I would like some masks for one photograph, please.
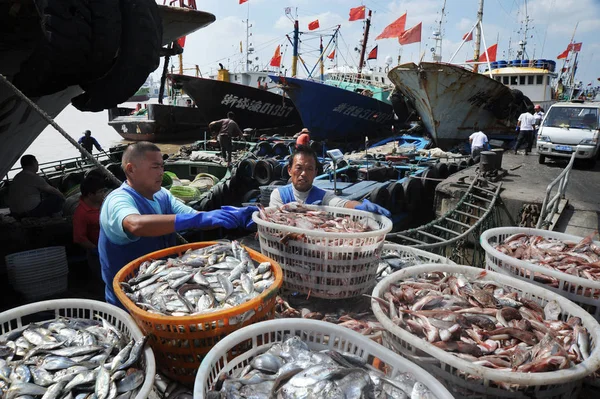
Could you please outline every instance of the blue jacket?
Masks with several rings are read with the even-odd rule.
[[[313,186],[310,191],[305,204],[313,204],[322,202],[323,199],[326,193],[326,191],[317,187]],[[285,204],[297,201],[294,196],[292,183],[291,184],[278,188],[280,194],[281,200]]]
[[[108,303],[118,306],[123,307],[116,297],[113,290],[113,280],[118,271],[130,262],[151,252],[174,246],[176,243],[176,235],[173,233],[157,237],[140,237],[137,241],[124,245],[118,245],[111,242],[105,233],[101,224],[98,247],[100,259],[103,280],[105,283],[105,298]],[[123,190],[133,197],[140,215],[157,214],[146,200],[146,199],[124,182],[118,190]],[[174,213],[169,197],[161,191],[154,196],[161,208],[161,214],[169,215]]]

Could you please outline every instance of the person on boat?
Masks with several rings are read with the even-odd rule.
[[[209,131],[217,135],[217,139],[220,145],[222,157],[227,160],[227,166],[230,167],[233,148],[232,143],[232,138],[243,138],[243,134],[238,125],[234,120],[235,116],[233,112],[228,112],[227,118],[211,122],[209,125]]]
[[[73,242],[79,245],[85,249],[88,265],[90,270],[96,277],[101,278],[100,267],[100,262],[98,252],[98,242],[100,231],[100,209],[107,191],[104,183],[104,179],[94,174],[88,174],[84,179],[80,186],[81,194],[78,205],[73,215]]]
[[[37,174],[39,168],[39,164],[35,156],[29,154],[21,156],[20,163],[23,170],[15,175],[12,182],[9,187],[9,193],[8,202],[11,213],[15,218],[34,217],[43,217],[60,215],[65,199],[64,195],[56,188],[52,186],[43,178]]]
[[[91,131],[89,130],[85,130],[84,134],[78,141],[79,144],[83,146],[86,150],[88,152],[91,154],[94,146],[99,152],[105,151],[103,149],[98,142],[93,136],[92,138]]]
[[[524,142],[526,145],[525,155],[527,155],[532,151],[534,131],[535,122],[535,118],[533,114],[534,110],[534,107],[529,107],[527,112],[521,114],[518,119],[517,126],[519,130],[519,134],[517,140],[514,150],[516,155],[520,147]]]
[[[310,142],[310,132],[307,128],[303,128],[299,134],[296,140],[296,147],[301,146],[309,146]]]
[[[469,142],[471,146],[471,156],[475,163],[479,163],[480,153],[485,149],[489,149],[489,143],[487,135],[481,131],[479,131],[474,133],[469,136]]]
[[[289,160],[288,168],[288,172],[291,177],[291,184],[273,190],[271,194],[269,206],[281,206],[288,203],[295,202],[309,204],[322,205],[355,209],[371,212],[391,217],[391,213],[386,209],[365,199],[361,202],[350,200],[346,200],[336,196],[331,192],[312,186],[317,173],[318,160],[316,152],[308,146],[299,146],[295,150]]]
[[[128,146],[122,157],[122,166],[127,179],[122,185],[107,196],[100,210],[100,231],[98,247],[103,279],[106,285],[105,290],[106,302],[121,306],[114,293],[112,284],[115,275],[126,264],[143,255],[176,245],[176,232],[191,229],[211,229],[222,227],[228,229],[249,228],[252,224],[251,214],[258,209],[254,207],[239,208],[224,206],[219,210],[200,212],[177,201],[169,191],[161,187],[164,165],[163,158],[160,149],[153,143],[141,141]]]

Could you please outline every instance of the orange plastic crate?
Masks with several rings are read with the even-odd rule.
[[[149,337],[149,342],[154,352],[158,369],[170,378],[185,384],[192,385],[198,368],[204,357],[216,343],[233,331],[257,322],[274,318],[276,294],[283,282],[282,268],[276,262],[254,250],[245,247],[252,259],[258,262],[270,262],[275,279],[272,286],[253,299],[236,307],[199,315],[180,317],[156,315],[139,308],[128,298],[120,287],[120,283],[128,280],[136,275],[141,264],[148,260],[179,256],[189,249],[197,249],[216,244],[218,242],[199,242],[169,248],[151,253],[137,259],[124,266],[116,275],[113,281],[113,287],[117,297],[129,312],[143,333]],[[247,312],[255,312],[250,316],[243,316]]]

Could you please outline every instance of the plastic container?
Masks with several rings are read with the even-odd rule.
[[[194,387],[194,399],[204,399],[220,375],[246,366],[253,358],[269,349],[272,343],[281,342],[292,336],[298,336],[308,345],[310,349],[318,351],[328,349],[355,354],[366,360],[369,364],[383,371],[392,379],[400,373],[410,372],[416,380],[426,385],[438,399],[449,399],[453,397],[442,384],[420,367],[397,355],[357,333],[346,328],[322,321],[303,319],[289,319],[262,322],[242,329],[230,335],[217,344],[204,359],[198,370]],[[244,348],[243,352],[237,351],[239,347]]]
[[[445,257],[426,251],[412,247],[385,242],[383,246],[383,254],[387,251],[395,251],[400,255],[399,259],[409,262],[410,261],[421,264],[430,263],[438,263],[443,264],[456,265],[456,263]]]
[[[480,237],[480,243],[486,254],[486,269],[510,275],[517,278],[543,287],[553,291],[569,299],[584,308],[600,321],[600,281],[595,281],[561,272],[557,270],[538,265],[512,257],[495,249],[494,246],[500,243],[513,234],[522,233],[573,242],[579,242],[584,238],[557,232],[531,228],[513,227],[502,227],[486,230]],[[551,277],[558,280],[558,287],[556,288],[534,280],[534,277],[541,275]],[[600,241],[595,244],[600,246]]]
[[[147,312],[138,307],[124,294],[119,283],[128,280],[136,275],[140,265],[147,260],[179,256],[189,249],[198,249],[218,243],[216,242],[200,242],[173,247],[151,253],[129,263],[118,272],[113,281],[113,286],[116,296],[129,312],[144,334],[148,336],[157,360],[158,368],[169,378],[185,384],[192,384],[199,365],[203,358],[216,343],[232,332],[250,324],[273,318],[276,294],[282,283],[283,275],[279,265],[256,251],[245,247],[252,259],[261,262],[270,261],[275,279],[272,286],[253,299],[236,307],[204,314],[183,317],[163,316]]]
[[[510,291],[532,300],[543,306],[550,300],[556,300],[563,311],[559,319],[565,320],[570,316],[580,317],[583,325],[588,331],[590,338],[590,357],[581,363],[568,369],[550,372],[526,373],[498,370],[476,365],[451,354],[439,348],[401,328],[392,322],[376,300],[371,300],[372,308],[377,319],[385,328],[383,339],[385,346],[411,359],[419,362],[424,368],[441,381],[452,391],[456,398],[490,398],[494,397],[505,398],[573,398],[577,396],[584,377],[600,367],[600,349],[598,345],[600,338],[600,325],[590,314],[572,302],[548,290],[503,274],[488,271],[487,279]],[[435,272],[459,273],[472,279],[482,273],[482,269],[466,266],[452,265],[427,264],[407,268],[394,273],[378,283],[373,292],[374,297],[382,298],[390,285],[424,273]],[[518,390],[508,391],[491,385],[493,381],[519,385]]]
[[[33,322],[37,322],[59,317],[65,317],[93,319],[95,314],[104,318],[129,338],[140,340],[144,337],[142,333],[127,313],[117,307],[102,302],[77,298],[64,299],[44,301],[22,306],[0,313],[0,336]],[[145,347],[141,362],[145,372],[145,380],[134,399],[147,399],[152,390],[156,371],[156,366],[152,349]]]
[[[367,223],[374,230],[363,233],[336,233],[308,230],[269,222],[260,218],[258,211],[252,215],[257,226],[262,253],[280,264],[284,274],[285,287],[290,290],[305,293],[314,297],[336,299],[355,297],[370,291],[375,284],[378,258],[386,235],[392,228],[392,221],[383,216],[352,209],[323,206],[305,205],[310,209],[326,211],[337,216],[351,216],[353,220]],[[285,244],[279,240],[288,233],[306,234],[306,238],[302,241],[290,240]]]
[[[26,300],[31,301],[39,300],[62,292],[66,291],[68,287],[68,263],[64,246],[56,246],[43,248],[11,254],[5,257],[8,277],[10,283],[16,291],[21,293]]]

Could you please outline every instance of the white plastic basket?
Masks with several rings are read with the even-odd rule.
[[[336,233],[307,230],[295,227],[272,223],[261,219],[258,212],[253,213],[253,220],[257,224],[260,243],[262,253],[280,264],[284,273],[284,286],[290,290],[309,294],[314,297],[337,299],[355,297],[370,291],[375,283],[377,264],[385,236],[392,228],[392,221],[383,216],[353,209],[324,206],[304,205],[308,208],[328,212],[336,216],[350,216],[353,220],[368,224],[374,230],[362,233]],[[288,233],[306,234],[306,238],[302,241],[290,240],[286,245],[280,242],[281,237]]]
[[[214,346],[204,358],[197,373],[194,388],[194,399],[205,399],[208,392],[222,373],[228,374],[249,364],[253,358],[269,349],[272,343],[281,342],[290,336],[298,336],[313,350],[330,349],[354,354],[366,360],[368,364],[385,371],[386,375],[392,379],[400,373],[409,372],[414,376],[415,380],[425,384],[438,399],[452,398],[451,394],[442,384],[420,367],[377,344],[357,333],[346,328],[322,321],[303,319],[281,319],[262,322],[248,326],[229,335]],[[232,352],[241,347],[246,350],[232,358]]]
[[[31,323],[62,317],[93,319],[96,314],[104,318],[128,337],[140,340],[144,337],[141,331],[126,312],[112,305],[97,301],[75,298],[71,299],[64,299],[44,301],[22,306],[0,313],[0,336]],[[145,372],[144,382],[134,399],[147,399],[153,387],[154,377],[156,373],[156,368],[154,356],[150,347],[145,347],[141,362]]]
[[[480,236],[480,243],[486,254],[486,268],[500,273],[507,274],[522,280],[547,288],[569,299],[584,308],[600,321],[600,281],[594,281],[569,274],[522,260],[514,258],[495,249],[494,246],[500,243],[513,234],[522,233],[577,243],[584,238],[557,232],[537,229],[516,227],[501,227],[487,230]],[[549,276],[558,280],[558,287],[553,287],[534,280],[535,275]],[[599,241],[595,244],[600,246]]]
[[[432,263],[455,265],[456,263],[445,257],[423,250],[403,245],[385,242],[383,246],[382,253],[389,251],[393,251],[398,253],[401,260],[418,262],[419,264]]]
[[[581,317],[582,325],[588,330],[590,337],[590,357],[572,368],[549,372],[527,373],[498,370],[476,365],[441,349],[403,329],[392,322],[382,308],[378,301],[372,300],[372,308],[377,319],[386,329],[383,336],[384,345],[410,359],[418,362],[429,372],[443,382],[457,398],[565,398],[575,398],[580,390],[583,378],[600,367],[600,349],[598,345],[600,338],[600,325],[590,314],[572,302],[548,290],[503,274],[488,271],[487,280],[492,280],[505,289],[535,301],[543,307],[550,300],[557,300],[562,310],[560,318],[564,320],[571,316]],[[378,283],[373,292],[374,297],[382,298],[390,285],[397,282],[431,272],[442,272],[460,274],[473,279],[481,273],[482,269],[466,266],[452,265],[428,264],[406,268],[395,273]],[[509,391],[489,385],[494,381],[520,385],[517,391]]]
[[[7,272],[9,281],[15,290],[21,293],[26,300],[33,301],[41,299],[66,291],[68,286],[68,263],[64,246],[56,246],[43,248],[11,254],[6,256]]]

